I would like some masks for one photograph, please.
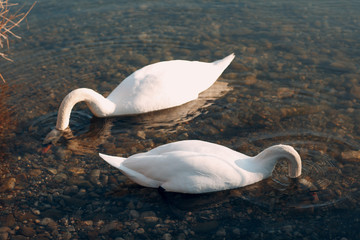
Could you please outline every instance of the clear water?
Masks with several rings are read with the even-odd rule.
[[[13,238],[22,236],[44,238],[58,236],[65,239],[144,239],[171,238],[178,239],[221,238],[300,239],[359,239],[359,194],[360,130],[358,126],[360,102],[360,4],[357,0],[340,1],[232,1],[60,1],[48,0],[38,2],[24,24],[14,31],[23,39],[10,41],[10,56],[15,62],[0,61],[1,74],[6,78],[9,88],[1,98],[14,112],[5,126],[8,130],[1,156],[2,173],[0,192],[0,225],[11,229],[4,232]],[[280,143],[293,145],[303,158],[303,174],[298,180],[292,181],[286,177],[286,163],[278,163],[272,178],[244,188],[197,196],[172,194],[162,198],[155,189],[142,188],[131,182],[97,156],[98,152],[125,156],[148,150],[159,145],[185,139],[198,139],[218,143],[252,156],[269,146]],[[46,153],[42,153],[42,140],[55,124],[58,106],[67,92],[79,87],[88,87],[106,95],[128,75],[142,66],[163,60],[176,59],[211,61],[222,58],[232,52],[236,54],[235,60],[212,88],[202,94],[200,99],[177,108],[141,116],[105,119],[94,119],[84,103],[77,105],[71,117],[72,136],[63,139]],[[6,187],[10,179],[15,179],[15,188]],[[9,113],[0,107],[3,116]],[[49,224],[45,218],[50,218],[54,223]]]

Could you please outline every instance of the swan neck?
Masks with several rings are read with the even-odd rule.
[[[293,147],[286,145],[276,145],[266,149],[253,158],[257,159],[256,160],[256,161],[261,163],[262,167],[269,170],[269,174],[270,176],[278,160],[282,159],[286,159],[288,163],[288,173],[289,177],[294,178],[299,177],[301,174],[301,159],[298,153]]]
[[[67,95],[63,100],[59,108],[57,120],[56,129],[63,131],[69,126],[70,116],[73,107],[79,102],[85,101],[91,111],[95,116],[100,117],[104,117],[110,115],[114,111],[115,107],[114,103],[112,102],[93,90],[86,88],[80,88],[74,90]]]

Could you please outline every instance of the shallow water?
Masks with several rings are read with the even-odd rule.
[[[9,107],[0,107],[2,117],[14,111],[0,134],[5,144],[1,143],[0,226],[1,239],[27,237],[77,239],[158,239],[240,238],[261,239],[359,239],[359,193],[360,131],[359,126],[360,64],[360,4],[357,0],[340,1],[242,1],[132,1],[49,1],[39,1],[24,24],[15,31],[23,39],[10,41],[12,63],[1,60],[1,72],[10,86],[0,98]],[[167,143],[185,139],[198,139],[218,143],[252,156],[269,146],[280,143],[293,145],[303,158],[303,175],[294,182],[286,177],[286,163],[278,163],[272,178],[244,188],[197,196],[167,193],[164,199],[156,190],[139,187],[100,159],[97,152],[127,156]],[[236,58],[213,87],[201,95],[199,99],[180,107],[141,116],[101,119],[94,118],[83,103],[76,106],[71,118],[72,134],[63,139],[46,153],[42,153],[42,140],[55,124],[57,108],[65,95],[73,89],[86,86],[106,95],[128,75],[142,66],[162,60],[179,59],[210,61],[222,58],[232,52],[236,53]]]

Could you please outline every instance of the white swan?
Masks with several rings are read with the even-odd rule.
[[[186,140],[163,145],[144,153],[135,154],[127,158],[98,154],[107,162],[118,169],[133,181],[143,186],[156,188],[160,187],[170,192],[190,193],[194,194],[211,192],[241,187],[255,183],[269,177],[273,170],[278,159],[283,158],[288,160],[289,177],[295,178],[301,175],[301,158],[297,152],[293,147],[286,145],[276,145],[266,149],[253,158],[217,144],[196,140]]]
[[[93,114],[98,117],[105,117],[145,113],[178,106],[198,98],[198,94],[209,88],[217,79],[232,61],[236,55],[232,54],[223,59],[209,63],[195,61],[175,60],[155,63],[144,67],[136,71],[122,81],[106,98],[93,90],[85,88],[76,89],[69,93],[63,100],[59,108],[56,126],[45,138],[44,143],[48,143],[58,138],[62,131],[68,128],[71,110],[77,102],[85,101]]]

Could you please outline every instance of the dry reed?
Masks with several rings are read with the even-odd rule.
[[[11,13],[11,11],[14,7],[19,5],[16,3],[9,3],[9,0],[0,0],[0,48],[4,48],[4,46],[8,46],[6,47],[9,48],[9,36],[12,36],[16,38],[21,38],[13,32],[14,28],[19,26],[20,22],[24,20],[36,3],[36,1],[26,12],[22,12],[22,8],[21,8],[17,10],[13,13]],[[0,57],[1,57],[9,61],[13,61],[5,54],[6,53],[0,52]],[[5,81],[2,75],[0,73],[0,78],[1,78],[4,83]]]
[[[7,99],[9,95],[9,87],[6,83],[2,75],[0,73],[0,77],[4,83],[0,84],[0,176],[4,176],[4,173],[8,172],[6,161],[3,161],[9,146],[7,142],[11,136],[11,134],[14,130],[16,126],[13,116],[13,110],[7,103]],[[9,0],[0,0],[0,48],[2,49],[6,46],[9,50],[9,37],[11,36],[17,38],[21,38],[13,32],[14,28],[19,26],[20,22],[24,20],[34,6],[36,2],[26,11],[24,12],[22,7],[16,8],[19,5],[15,3],[9,3]],[[12,61],[6,54],[0,51],[0,57],[8,61]]]

